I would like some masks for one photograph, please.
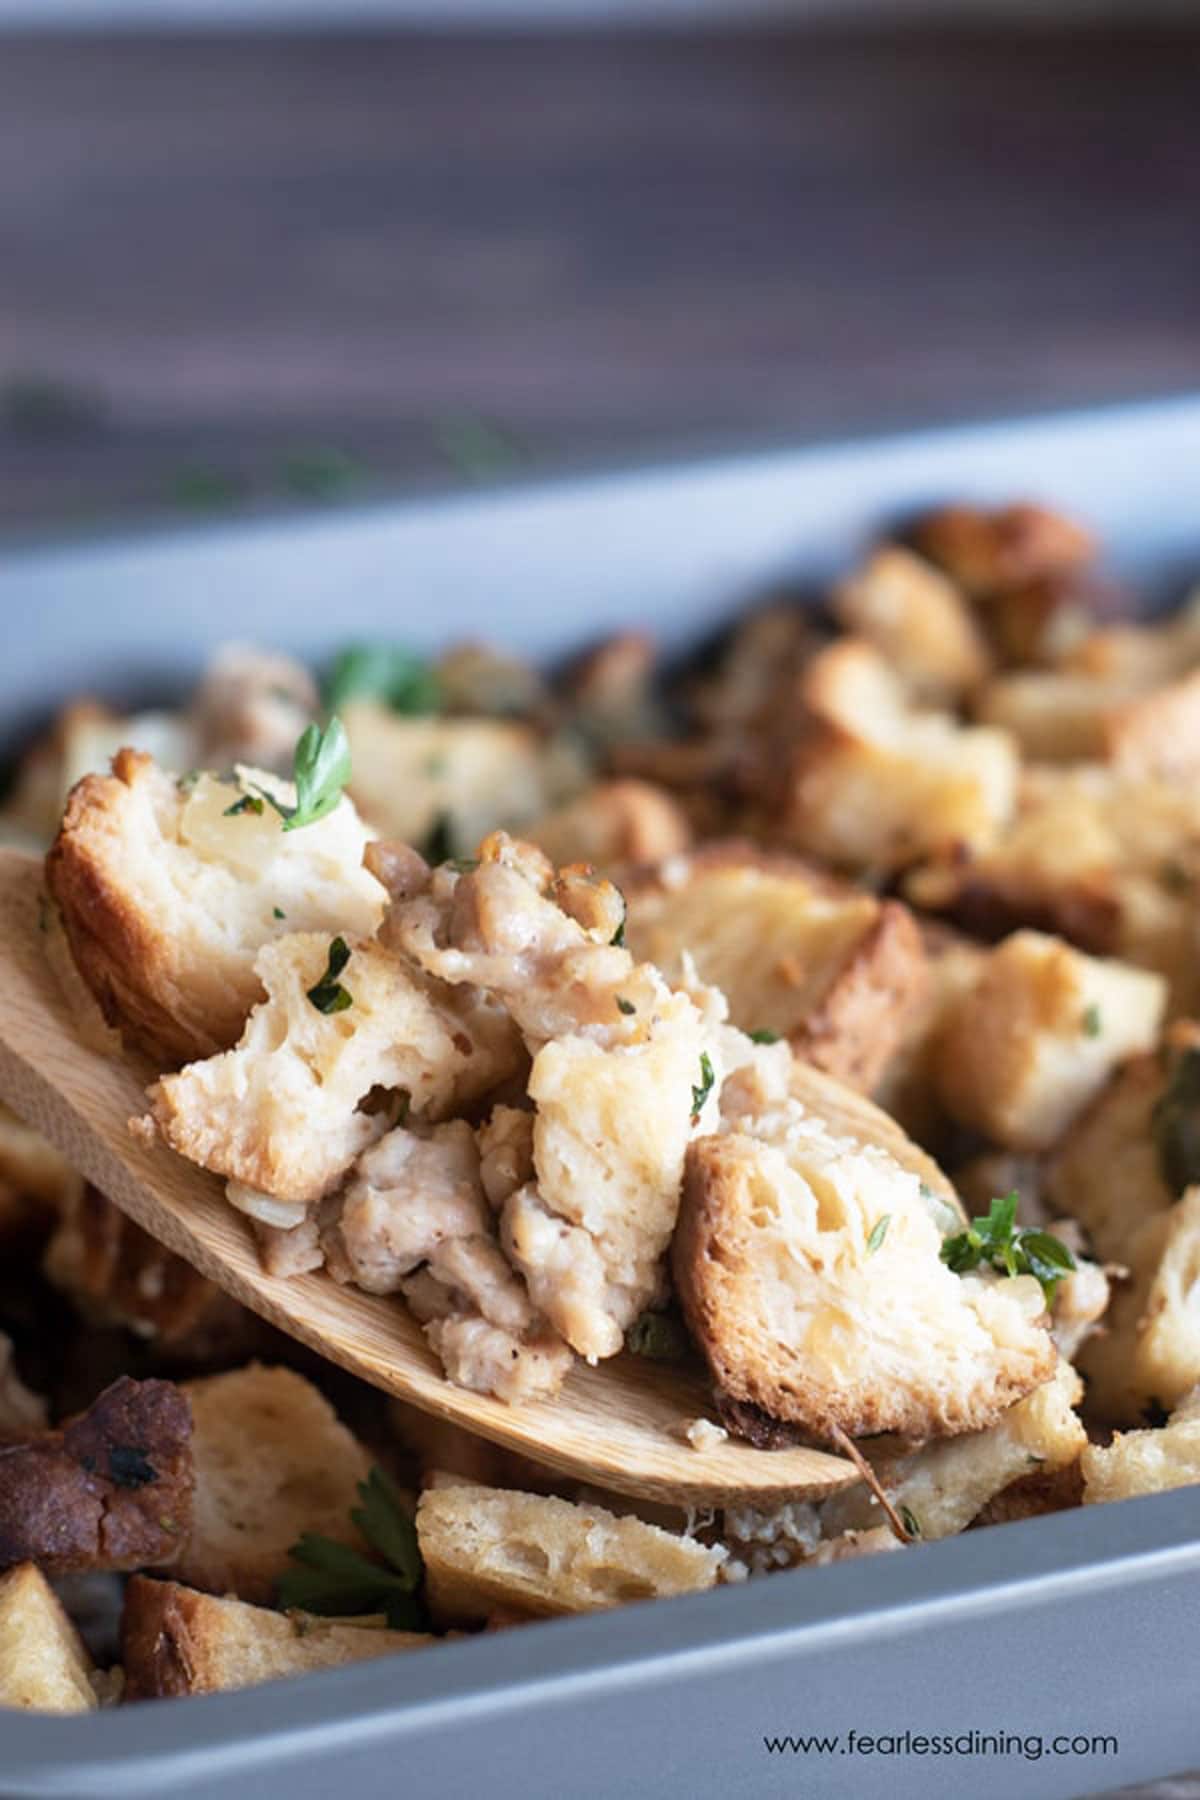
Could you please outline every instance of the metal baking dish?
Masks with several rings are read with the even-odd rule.
[[[331,1793],[444,1800],[481,1790],[492,1800],[779,1796],[972,1795],[974,1800],[1088,1794],[1200,1765],[1200,1711],[1193,1700],[1200,1657],[1200,1503],[1195,1489],[1011,1526],[905,1552],[594,1618],[548,1624],[252,1691],[66,1720],[0,1714],[0,1793],[6,1796],[255,1796],[323,1800]],[[1159,404],[842,446],[760,454],[687,467],[141,539],[9,551],[0,570],[0,615],[7,627],[0,669],[0,717],[10,735],[61,696],[82,688],[122,696],[181,686],[206,649],[232,632],[318,656],[357,633],[398,635],[419,646],[479,633],[549,657],[623,623],[651,624],[666,643],[681,646],[754,597],[786,583],[822,582],[888,520],[944,498],[1038,496],[1079,511],[1103,529],[1117,564],[1168,599],[1200,564],[1200,397]],[[850,1733],[960,1738],[957,1751],[849,1753]],[[770,1752],[765,1737],[842,1734],[835,1751]],[[1056,1735],[1117,1738],[1119,1753],[1051,1754]],[[1009,1736],[1008,1749],[963,1754],[968,1733]]]

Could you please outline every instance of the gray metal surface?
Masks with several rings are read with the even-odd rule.
[[[1193,1700],[1200,1636],[1200,1517],[1195,1489],[1173,1495],[1005,1527],[909,1552],[601,1617],[542,1626],[237,1695],[155,1705],[78,1721],[0,1716],[0,1795],[322,1796],[343,1787],[357,1795],[591,1800],[633,1792],[658,1800],[684,1796],[1069,1796],[1104,1790],[1200,1764],[1200,1715]],[[943,497],[1035,495],[1077,509],[1103,527],[1119,566],[1169,593],[1200,566],[1200,399],[1145,408],[767,456],[423,505],[9,555],[0,571],[0,615],[9,627],[0,672],[0,712],[11,717],[82,685],[118,694],[152,678],[181,681],[207,648],[233,631],[319,655],[354,633],[394,634],[427,645],[467,632],[554,654],[617,623],[651,621],[677,645],[780,579],[820,581],[886,520]],[[1026,1745],[975,1755],[769,1754],[763,1736],[850,1732],[1013,1735]],[[1116,1736],[1118,1755],[1032,1756],[1033,1739],[1061,1733]]]

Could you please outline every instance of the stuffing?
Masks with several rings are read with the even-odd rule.
[[[760,722],[774,711],[781,696],[786,695],[811,659],[828,640],[812,607],[781,600],[751,612],[736,624],[716,659],[714,667],[691,683],[688,694],[689,710],[701,726],[723,737]]]
[[[797,1054],[856,1087],[871,1088],[924,999],[925,957],[919,928],[905,907],[835,881],[801,861],[735,842],[711,844],[690,856],[679,856],[625,880],[626,941],[634,955],[658,966],[670,982],[682,981],[688,956],[700,980],[723,991],[735,1026],[788,1038]]]
[[[178,782],[140,753],[121,750],[109,776],[89,776],[75,787],[46,865],[47,886],[58,907],[75,964],[108,1019],[130,1042],[170,1066],[235,1044],[262,988],[255,966],[258,952],[285,932],[342,930],[369,935],[379,922],[385,895],[361,864],[367,831],[347,799],[317,823],[289,833],[270,806],[229,816],[239,791],[208,775]],[[293,786],[266,772],[241,769],[239,782],[266,789],[287,805],[295,802]]]
[[[240,1689],[318,1669],[334,1667],[423,1647],[436,1641],[427,1635],[385,1629],[371,1622],[334,1621],[302,1613],[279,1613],[228,1596],[219,1598],[176,1583],[137,1576],[127,1586],[122,1622],[122,1659],[126,1674],[125,1697],[130,1701]]]
[[[1169,1210],[1152,1215],[1127,1238],[1121,1260],[1128,1268],[1128,1280],[1119,1286],[1105,1319],[1105,1330],[1089,1338],[1079,1353],[1079,1365],[1088,1381],[1088,1408],[1098,1417],[1112,1424],[1138,1424],[1151,1408],[1173,1408],[1200,1380],[1200,1187],[1190,1188]]]
[[[920,926],[926,974],[922,995],[909,1012],[898,1042],[881,1071],[872,1095],[877,1105],[923,1144],[932,1144],[940,1134],[946,1119],[934,1086],[933,1066],[938,1038],[944,1024],[962,996],[974,986],[986,958],[986,949],[947,927],[923,921]]]
[[[673,1246],[673,1272],[687,1322],[723,1395],[820,1440],[893,1432],[916,1439],[980,1430],[1051,1375],[1056,1364],[1041,1289],[1033,1279],[954,1274],[939,1258],[943,1233],[957,1227],[957,1209],[919,1176],[914,1145],[908,1167],[887,1149],[902,1134],[863,1100],[853,1111],[826,1108],[821,1091],[812,1088],[808,1106],[788,1094],[729,1119],[723,1135],[703,1137],[689,1149],[682,1208]]]
[[[550,694],[543,675],[530,663],[488,644],[470,641],[454,646],[437,660],[434,677],[444,712],[454,715],[498,717],[532,717],[544,714],[550,706]]]
[[[580,1505],[564,1499],[461,1483],[427,1488],[419,1500],[416,1519],[430,1609],[439,1621],[470,1622],[485,1619],[497,1606],[539,1616],[592,1611],[623,1603],[713,1588],[727,1553],[631,1517],[618,1517],[600,1506]]]
[[[1051,1378],[1005,1410],[989,1428],[923,1447],[908,1455],[874,1458],[877,1475],[893,1506],[921,1539],[933,1540],[962,1532],[989,1502],[1022,1476],[1055,1474],[1075,1466],[1087,1444],[1087,1435],[1074,1409],[1083,1387],[1070,1364],[1060,1358]],[[864,1529],[879,1524],[879,1504],[865,1484],[831,1497],[821,1508],[823,1534],[830,1538],[850,1529]]]
[[[0,1707],[46,1713],[75,1714],[94,1711],[99,1703],[92,1683],[93,1667],[82,1640],[43,1573],[31,1562],[24,1562],[0,1577]]]
[[[245,1600],[270,1604],[278,1577],[290,1566],[287,1551],[306,1530],[362,1548],[349,1514],[357,1502],[357,1487],[370,1473],[371,1457],[312,1383],[290,1369],[254,1364],[183,1384],[194,1420],[195,1491],[190,1531],[172,1570],[182,1582],[214,1593],[231,1592]]]
[[[1072,768],[1032,767],[1022,777],[1017,816],[993,845],[966,859],[937,859],[906,877],[905,896],[916,906],[947,913],[967,929],[994,938],[1024,924],[1055,933],[1093,953],[1115,956],[1165,974],[1171,982],[1173,1011],[1185,1011],[1200,998],[1196,951],[1195,897],[1200,888],[1200,803],[1186,784],[1124,779],[1108,767],[1081,765]]]
[[[663,724],[655,682],[657,650],[653,639],[644,633],[631,632],[614,635],[580,657],[566,670],[559,688],[576,730],[598,745],[656,735]]]
[[[151,1117],[168,1145],[191,1160],[248,1187],[287,1202],[313,1202],[336,1187],[361,1151],[385,1133],[395,1116],[387,1107],[366,1108],[372,1094],[407,1095],[411,1117],[439,1117],[463,1107],[516,1070],[520,1054],[517,1037],[499,1009],[414,974],[405,962],[373,940],[299,932],[263,947],[253,969],[268,997],[252,1011],[237,1047],[164,1078],[150,1090]],[[329,972],[338,943],[348,953],[331,979]]]
[[[1068,671],[1038,669],[1006,674],[989,683],[976,698],[973,715],[982,724],[1005,730],[1016,741],[1024,758],[1051,763],[1107,759],[1114,723],[1136,692],[1127,681],[1103,680]]]
[[[647,781],[626,779],[598,782],[529,826],[524,835],[541,849],[557,867],[584,861],[604,870],[655,862],[688,849],[692,834],[684,812],[666,790]]]
[[[536,1313],[524,1284],[505,1259],[496,1237],[496,1224],[482,1187],[479,1146],[469,1124],[457,1120],[425,1129],[396,1129],[363,1154],[324,1234],[327,1266],[335,1277],[373,1293],[405,1293],[450,1380],[515,1403],[556,1391],[572,1362],[570,1350]]]
[[[1121,1062],[1155,1044],[1166,1001],[1166,985],[1161,976],[1120,963],[1091,958],[1055,937],[1021,930],[990,952],[976,985],[959,999],[941,1030],[933,1065],[939,1097],[952,1118],[1017,1151],[1052,1147]]]
[[[975,600],[990,601],[1033,580],[1076,570],[1092,561],[1096,544],[1091,534],[1073,520],[1038,505],[1021,502],[989,510],[970,505],[950,505],[919,519],[911,534],[917,549],[942,569]]]
[[[22,1380],[16,1366],[12,1340],[0,1331],[0,1446],[6,1442],[24,1442],[32,1436],[45,1431],[47,1424],[47,1411],[44,1399],[29,1389]]]
[[[1104,1503],[1200,1483],[1200,1395],[1194,1389],[1181,1398],[1164,1427],[1116,1434],[1109,1445],[1093,1444],[1085,1449],[1082,1459],[1084,1504]]]
[[[559,774],[567,790],[575,783],[549,765],[543,738],[531,725],[513,720],[399,715],[372,701],[348,701],[342,713],[353,760],[351,793],[364,817],[384,836],[417,846],[439,840],[442,856],[470,853],[486,833],[501,825],[523,825],[545,813],[556,800]]]
[[[189,1529],[193,1483],[190,1410],[186,1396],[168,1382],[121,1377],[102,1393],[90,1408],[60,1430],[0,1447],[0,1569],[33,1560],[49,1575],[87,1569],[120,1570],[174,1562]]]
[[[1128,607],[1128,596],[1090,567],[1079,566],[1038,575],[1004,591],[999,601],[981,610],[989,641],[1004,665],[1070,668],[1083,646],[1100,634],[1095,621],[1115,616]],[[1117,660],[1105,673],[1119,673]]]
[[[233,642],[217,650],[191,702],[190,720],[196,741],[196,752],[187,762],[168,765],[181,770],[195,764],[220,771],[242,764],[289,773],[297,740],[319,712],[319,697],[314,680],[304,667],[288,656]]]
[[[1107,758],[1120,775],[1130,780],[1153,779],[1182,782],[1192,780],[1200,773],[1200,670],[1141,696],[1131,697],[1112,711],[1106,721],[1104,749]]]
[[[533,1305],[577,1352],[592,1361],[620,1351],[625,1331],[657,1292],[662,1262],[676,1219],[684,1150],[705,1116],[714,1116],[719,1057],[714,1030],[689,995],[671,989],[653,967],[636,961],[619,942],[626,909],[616,889],[579,868],[555,874],[540,852],[497,833],[482,845],[478,866],[462,871],[446,865],[429,875],[398,864],[392,876],[398,894],[382,933],[438,980],[476,985],[501,1001],[522,1033],[533,1060],[526,1092],[534,1104],[533,1159],[536,1179],[507,1197],[501,1217],[501,1240],[511,1263],[525,1278]]]
[[[1008,734],[988,727],[963,726],[950,714],[910,710],[900,681],[874,649],[858,639],[843,639],[814,658],[802,684],[803,718],[792,746],[781,755],[780,795],[770,820],[771,833],[788,845],[848,870],[890,873],[944,850],[976,849],[990,842],[1009,818],[1016,802],[1017,750]]]
[[[982,683],[989,671],[990,659],[985,640],[959,589],[931,564],[899,545],[886,545],[873,552],[864,564],[836,587],[833,598],[833,615],[844,630],[871,642],[900,677],[913,699],[923,703],[952,706]]]

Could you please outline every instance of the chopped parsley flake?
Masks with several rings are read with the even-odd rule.
[[[715,1074],[708,1052],[702,1052],[700,1059],[700,1083],[692,1088],[692,1098],[691,1123],[694,1127],[699,1121],[700,1115],[715,1083]]]
[[[867,1239],[866,1250],[868,1256],[874,1255],[881,1247],[886,1237],[891,1218],[891,1214],[883,1214],[875,1223]]]
[[[780,1034],[766,1028],[761,1028],[748,1033],[752,1042],[761,1045],[772,1045],[780,1042]]]
[[[317,1010],[325,1014],[336,1014],[349,1008],[353,1003],[353,996],[338,979],[348,963],[351,953],[344,939],[339,935],[331,941],[325,974],[317,984],[307,991],[307,997]]]
[[[261,816],[264,811],[265,803],[263,798],[256,794],[244,794],[235,802],[225,809],[223,816],[228,817],[250,814]]]
[[[616,996],[616,1005],[619,1012],[627,1016],[636,1014],[636,1006],[630,1001],[622,996]]]
[[[1102,1014],[1098,1005],[1092,1003],[1085,1010],[1082,1016],[1081,1026],[1085,1035],[1092,1038],[1098,1037],[1102,1030]]]

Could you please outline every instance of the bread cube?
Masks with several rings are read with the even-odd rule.
[[[691,842],[691,830],[684,812],[665,789],[653,783],[630,778],[596,783],[554,811],[533,822],[524,834],[559,867],[581,862],[606,870],[660,861],[686,850]]]
[[[931,564],[899,545],[887,544],[873,552],[861,567],[837,586],[833,598],[833,614],[843,629],[872,643],[899,676],[914,700],[951,706],[979,685],[988,673],[990,659],[985,640],[959,589]]]
[[[56,1714],[73,1714],[94,1711],[98,1703],[90,1678],[94,1670],[83,1643],[56,1595],[36,1564],[25,1562],[0,1575],[0,1707]]]
[[[1200,1381],[1200,1187],[1190,1188],[1171,1209],[1151,1215],[1127,1240],[1121,1260],[1128,1270],[1128,1280],[1119,1285],[1105,1320],[1105,1330],[1088,1339],[1079,1352],[1078,1363],[1088,1382],[1088,1407],[1098,1419],[1111,1424],[1138,1424],[1150,1408],[1174,1408]]]
[[[1083,1504],[1105,1503],[1200,1483],[1200,1393],[1194,1390],[1185,1395],[1162,1428],[1117,1433],[1109,1445],[1092,1444],[1082,1455]]]

